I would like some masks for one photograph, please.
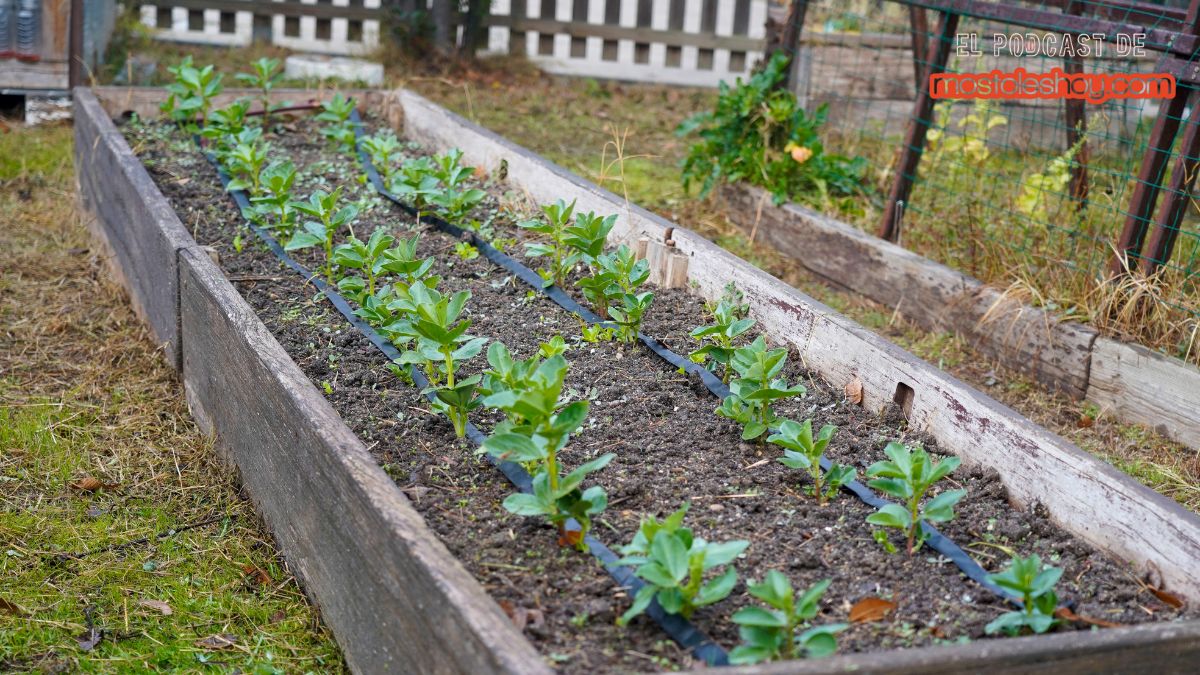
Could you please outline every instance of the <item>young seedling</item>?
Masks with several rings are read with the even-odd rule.
[[[517,222],[519,227],[544,235],[550,241],[539,243],[526,243],[526,254],[531,257],[550,257],[549,269],[538,270],[546,286],[555,285],[562,286],[571,270],[579,260],[579,254],[572,251],[566,240],[567,235],[566,231],[575,207],[574,199],[569,205],[561,199],[552,204],[541,206],[546,219],[532,219]]]
[[[369,294],[374,295],[376,291],[376,279],[382,270],[381,266],[385,252],[393,245],[395,239],[385,228],[381,227],[376,229],[365,243],[352,236],[349,241],[333,249],[333,263],[343,269],[362,270],[366,281],[358,277],[345,276],[338,283],[339,288],[353,293],[360,293],[364,290]]]
[[[565,228],[563,241],[577,252],[589,267],[595,267],[597,258],[603,254],[608,234],[615,225],[617,218],[615,214],[605,217],[599,216],[592,212],[577,214],[573,225]]]
[[[573,545],[582,551],[586,549],[585,539],[591,528],[593,519],[607,508],[607,494],[601,486],[596,485],[583,490],[581,484],[588,474],[603,469],[616,457],[615,453],[608,453],[586,463],[564,476],[559,477],[557,464],[553,465],[548,462],[550,445],[538,436],[531,437],[519,434],[510,433],[494,435],[485,441],[486,451],[517,462],[536,465],[532,476],[533,494],[515,493],[504,499],[503,506],[509,511],[520,516],[543,516],[558,529],[560,545]],[[573,517],[580,525],[579,531],[567,531],[566,524]]]
[[[848,466],[833,463],[828,472],[823,472],[820,465],[820,459],[837,428],[831,425],[824,425],[815,439],[813,436],[811,419],[801,424],[791,420],[784,420],[779,426],[779,431],[767,437],[767,441],[785,448],[784,456],[777,461],[790,468],[808,471],[813,481],[811,492],[822,506],[828,498],[835,496],[840,487],[853,480],[857,470]]]
[[[651,292],[635,293],[623,293],[618,296],[621,303],[620,307],[610,304],[608,308],[609,317],[618,325],[617,334],[623,342],[632,343],[637,339],[645,313],[649,308],[655,295]],[[614,298],[609,298],[611,303]]]
[[[260,182],[260,175],[268,159],[266,150],[259,143],[242,143],[234,147],[226,156],[225,165],[233,176],[226,189],[230,191],[245,190],[252,196],[259,194]]]
[[[291,190],[296,178],[296,171],[292,161],[273,161],[260,174],[260,193],[250,197],[250,201],[254,204],[255,215],[262,219],[269,219],[270,227],[290,238],[295,228],[295,211],[292,206]]]
[[[1058,599],[1054,588],[1064,572],[1061,568],[1045,567],[1037,553],[1026,558],[1013,557],[1008,568],[1002,572],[988,575],[988,580],[1002,587],[1020,594],[1023,600],[1024,609],[1005,613],[985,626],[986,635],[1002,632],[1014,637],[1025,627],[1038,634],[1046,632],[1059,622],[1055,615]]]
[[[698,327],[689,334],[702,343],[701,347],[688,355],[695,362],[703,364],[711,360],[707,367],[714,371],[719,363],[722,367],[722,380],[728,384],[730,376],[729,364],[733,356],[736,341],[755,325],[755,320],[745,316],[748,308],[734,300],[723,298],[711,309],[714,320],[713,324]]]
[[[379,264],[380,270],[399,276],[406,288],[420,280],[426,288],[432,289],[436,287],[441,278],[429,274],[434,264],[433,257],[419,258],[417,254],[420,238],[418,233],[409,238],[396,240],[395,245],[382,253]]]
[[[454,251],[456,256],[465,261],[473,260],[479,257],[478,249],[468,242],[459,242],[455,244]]]
[[[402,145],[393,132],[389,130],[372,136],[364,137],[360,143],[361,147],[370,157],[372,164],[382,177],[386,186],[391,186],[402,158]]]
[[[705,582],[705,573],[729,564],[748,548],[749,541],[738,540],[721,543],[711,543],[694,535],[691,529],[681,526],[688,508],[687,504],[660,522],[651,515],[644,519],[631,543],[620,550],[624,557],[617,562],[635,567],[635,574],[646,583],[635,596],[632,606],[617,622],[622,626],[646,610],[652,600],[656,599],[665,612],[690,618],[696,608],[713,604],[727,597],[736,583],[736,570],[731,566],[716,577]]]
[[[234,76],[238,81],[258,90],[259,94],[259,102],[263,113],[262,126],[266,128],[270,124],[269,115],[274,108],[270,101],[270,94],[281,78],[280,63],[278,59],[263,57],[252,63],[253,73],[238,73]]]
[[[338,230],[347,225],[357,217],[358,209],[353,203],[337,209],[337,203],[343,193],[340,186],[332,194],[319,190],[315,191],[306,202],[301,201],[291,202],[290,206],[299,212],[317,219],[306,221],[301,230],[295,232],[284,248],[288,251],[304,249],[320,245],[325,253],[322,267],[326,280],[330,283],[334,282],[333,250],[333,241]]]
[[[833,654],[837,648],[836,634],[846,629],[849,624],[841,623],[805,628],[817,614],[820,608],[820,599],[831,583],[829,579],[817,582],[798,599],[789,579],[779,571],[769,570],[763,582],[748,582],[749,593],[766,603],[769,607],[751,606],[742,608],[731,617],[732,621],[740,626],[739,631],[743,644],[733,649],[729,655],[730,664],[739,665],[799,657],[818,658]]]
[[[326,126],[322,130],[322,135],[337,144],[343,152],[352,152],[356,146],[355,125],[349,120],[355,108],[354,100],[345,98],[339,91],[332,99],[320,103],[323,111],[314,117],[318,121],[325,122]]]
[[[538,355],[543,358],[550,358],[557,355],[565,353],[569,348],[565,341],[561,335],[555,335],[550,340],[539,344]]]
[[[906,533],[907,551],[912,556],[924,543],[925,534],[922,524],[926,522],[946,522],[954,518],[953,506],[967,494],[965,488],[942,492],[922,508],[921,500],[933,485],[951,473],[961,463],[957,457],[948,457],[934,463],[925,449],[919,445],[912,449],[899,442],[891,442],[883,450],[890,460],[877,462],[868,468],[867,476],[873,479],[867,485],[902,501],[903,505],[889,504],[867,517],[867,522],[884,527],[899,529]]]
[[[717,415],[736,421],[743,426],[742,440],[752,440],[761,437],[778,419],[772,406],[774,401],[806,394],[806,388],[802,385],[789,386],[784,378],[778,377],[785,365],[787,353],[786,348],[767,349],[764,338],[760,336],[749,345],[735,349],[729,363],[739,376],[730,383],[730,394],[715,411]]]
[[[388,184],[389,190],[397,197],[411,202],[418,212],[418,224],[426,208],[431,204],[431,200],[440,192],[439,180],[435,174],[436,168],[432,160],[427,157],[409,158],[403,162]]]
[[[580,288],[585,297],[592,303],[600,317],[610,317],[610,304],[621,303],[624,307],[626,295],[634,296],[630,305],[635,315],[632,330],[624,333],[632,333],[631,337],[635,338],[640,322],[639,308],[642,315],[647,307],[639,307],[637,290],[649,277],[649,263],[644,260],[637,260],[631,249],[623,244],[614,252],[589,258],[587,253],[579,253],[588,263],[591,274],[578,281],[576,285]]]
[[[197,69],[193,64],[192,58],[188,56],[183,59],[180,64],[174,67],[168,67],[168,71],[174,76],[175,81],[165,86],[170,96],[159,108],[186,130],[194,130],[197,117],[201,120],[207,120],[213,99],[222,91],[221,76],[211,64]]]
[[[225,107],[212,110],[199,134],[213,145],[213,152],[219,160],[223,160],[231,145],[246,128],[246,115],[249,109],[249,103],[244,100],[238,100]]]
[[[433,392],[436,397],[434,408],[448,417],[459,439],[465,436],[468,413],[482,403],[475,393],[481,379],[480,375],[463,378],[456,378],[460,364],[476,356],[488,339],[465,334],[471,323],[469,319],[459,320],[470,296],[470,291],[461,291],[448,297],[419,283],[413,283],[408,290],[411,300],[411,314],[408,320],[408,327],[417,343],[416,348],[402,353],[401,363],[423,365],[432,383],[423,393]]]

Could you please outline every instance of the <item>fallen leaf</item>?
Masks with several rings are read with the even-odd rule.
[[[1151,586],[1146,587],[1160,600],[1166,604],[1176,609],[1180,609],[1184,607],[1185,602],[1179,596],[1158,588]]]
[[[258,585],[267,585],[271,583],[271,578],[267,572],[260,567],[252,564],[241,565],[242,570],[249,580]]]
[[[583,536],[582,530],[568,530],[560,528],[557,542],[559,546],[566,547],[577,547],[582,540]]]
[[[853,404],[860,405],[863,400],[863,385],[861,380],[856,376],[844,388],[848,400]]]
[[[89,475],[79,479],[69,484],[70,487],[76,489],[87,492],[95,492],[103,488],[111,489],[117,485],[105,483],[94,477]]]
[[[878,621],[882,619],[896,608],[896,603],[876,597],[867,597],[855,603],[850,609],[849,618],[852,623],[862,623]]]
[[[284,610],[278,610],[272,614],[269,618],[269,623],[278,623],[286,619],[286,614]]]
[[[1080,417],[1077,423],[1077,428],[1089,428],[1093,426],[1094,422],[1094,418],[1085,415]]]
[[[163,601],[150,599],[142,599],[137,602],[138,605],[159,611],[162,615],[167,616],[172,614],[173,612],[169,604]]]
[[[1067,607],[1061,607],[1055,610],[1055,616],[1070,622],[1080,622],[1100,627],[1111,628],[1121,627],[1122,624],[1077,614]]]
[[[935,625],[929,630],[932,636],[938,639],[946,639],[946,633],[944,629],[940,626]]]
[[[19,606],[0,596],[0,612],[18,616],[23,616],[25,613]]]
[[[537,609],[530,609],[514,605],[511,601],[503,600],[500,605],[518,630],[523,631],[528,625],[538,629],[544,625],[544,615],[542,611]]]
[[[235,646],[236,642],[236,636],[229,634],[214,634],[196,641],[194,644],[199,647],[216,650],[227,649]]]
[[[76,638],[80,648],[85,651],[89,651],[96,647],[102,640],[103,632],[101,629],[93,627]]]

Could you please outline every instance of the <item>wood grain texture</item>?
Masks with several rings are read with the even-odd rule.
[[[90,91],[79,87],[74,91],[75,111],[75,162],[82,205],[94,216],[88,226],[103,242],[120,271],[117,277],[127,290],[136,313],[149,324],[156,338],[164,347],[164,354],[169,364],[178,370],[180,359],[178,332],[178,305],[176,251],[194,243],[173,210]]]
[[[891,308],[927,330],[957,332],[984,353],[999,360],[1005,366],[1029,375],[1043,386],[1080,400],[1086,395],[1091,345],[1098,332],[1080,324],[1057,321],[1047,312],[1003,298],[999,292],[966,275],[854,227],[795,204],[774,205],[767,191],[752,185],[726,185],[722,189],[731,219],[744,230],[755,232],[757,239],[768,243],[819,276]]]
[[[800,675],[853,672],[858,674],[929,675],[972,673],[1016,673],[1058,675],[1090,675],[1096,673],[1151,673],[1166,675],[1195,673],[1200,652],[1200,621],[1149,624],[1133,627],[1095,631],[1082,631],[1040,636],[981,641],[965,645],[932,647],[842,656],[723,669],[728,675]]]
[[[1133,345],[1101,337],[1094,344],[1088,399],[1122,419],[1144,423],[1165,436],[1200,450],[1200,369],[1137,345]]]
[[[217,438],[220,448],[237,467],[244,485],[308,593],[312,596],[356,672],[486,673],[548,673],[537,652],[428,528],[391,480],[199,246],[180,251],[180,285],[183,340],[183,373],[189,405],[202,425]]]
[[[864,405],[877,412],[890,402],[901,381],[915,390],[910,425],[934,435],[942,449],[960,456],[967,465],[979,464],[997,469],[1018,508],[1041,503],[1056,523],[1082,539],[1142,569],[1157,566],[1172,591],[1200,602],[1200,517],[978,391],[695,234],[618,197],[528,151],[437,106],[412,92],[400,91],[407,135],[438,150],[460,146],[466,162],[494,172],[504,161],[509,184],[541,202],[577,198],[579,210],[620,215],[611,235],[614,241],[635,242],[640,236],[659,242],[670,226],[678,249],[689,257],[688,277],[704,298],[714,299],[731,280],[742,290],[762,328],[777,340],[792,344],[808,366],[837,389],[858,376],[864,385]]]

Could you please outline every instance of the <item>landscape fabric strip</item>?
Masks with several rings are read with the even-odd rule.
[[[291,257],[269,232],[247,219],[247,224],[280,261],[314,285],[354,327],[393,363],[398,362],[401,356],[400,351],[364,320],[355,314],[351,305],[336,289]],[[655,599],[645,612],[673,640],[692,653],[694,657],[712,666],[728,665],[728,653],[681,615],[666,613]],[[621,557],[589,533],[583,540],[590,554],[601,562],[605,570],[621,587],[628,588],[632,597],[645,585],[628,566],[616,564]],[[521,465],[485,454],[486,459],[502,472],[505,477],[523,493],[533,493],[532,478]],[[216,170],[223,187],[227,187],[231,178],[211,152],[201,151]],[[466,424],[466,437],[480,447],[487,436],[468,420]],[[244,190],[227,190],[244,214],[252,206]],[[410,365],[408,371],[416,387],[422,390],[429,386],[429,381],[419,369]],[[565,527],[579,529],[577,521],[569,519]],[[433,401],[436,397],[435,392],[428,392],[427,397]]]
[[[423,214],[421,219],[458,238],[469,237],[473,246],[490,261],[502,267],[534,289],[544,294],[561,307],[591,324],[608,323],[572,298],[558,285],[545,286],[544,280],[533,270],[500,251],[473,232],[454,225],[435,215]],[[921,522],[926,545],[954,563],[964,575],[1006,600],[1019,605],[1019,596],[988,580],[988,573],[963,549],[931,525]],[[697,376],[713,395],[722,400],[730,394],[730,388],[706,368],[674,352],[656,340],[639,332],[638,339],[655,354],[676,368]],[[417,209],[399,199],[388,190],[368,154],[356,143],[359,156],[369,180],[379,193],[411,215],[418,215]],[[859,481],[851,481],[842,487],[868,505],[878,509],[891,503],[879,496]],[[355,109],[350,118],[355,125],[357,141],[362,139],[362,120]],[[822,455],[820,462],[823,470],[828,470],[832,462]]]

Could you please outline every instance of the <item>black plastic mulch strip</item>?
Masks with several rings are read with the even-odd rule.
[[[544,294],[564,309],[592,324],[607,322],[572,298],[558,286],[545,286],[544,281],[536,272],[495,248],[475,233],[456,226],[434,215],[422,214],[422,219],[439,229],[460,238],[466,237],[489,260],[505,269],[528,285]],[[965,551],[933,526],[922,523],[926,545],[954,563],[964,575],[1007,601],[1020,605],[1020,597],[988,580],[986,571]],[[697,376],[712,394],[722,400],[730,394],[729,387],[708,369],[670,350],[654,339],[639,333],[639,341],[661,358],[676,368]],[[378,192],[411,215],[417,216],[417,210],[390,193],[367,153],[359,146],[358,153],[369,180]],[[852,481],[841,487],[868,505],[877,508],[893,503],[882,498],[859,481]],[[823,455],[820,461],[823,469],[828,470],[832,463]],[[358,138],[362,136],[360,120],[355,112],[353,119],[358,125]]]
[[[291,257],[270,233],[247,219],[247,224],[279,260],[315,286],[353,326],[393,363],[400,359],[400,351],[363,319],[355,314],[349,302],[332,286]],[[728,653],[681,615],[666,613],[654,600],[645,612],[667,634],[696,658],[712,666],[728,665]],[[633,597],[644,585],[629,566],[616,564],[621,557],[589,533],[583,540],[588,552],[600,562],[609,575]],[[532,478],[521,465],[483,453],[485,457],[521,492],[532,493]],[[227,188],[230,178],[213,154],[201,150],[216,171],[223,186]],[[487,436],[468,420],[466,427],[466,437],[476,445],[481,446]],[[429,386],[429,381],[418,368],[409,365],[408,372],[416,387],[422,390]],[[251,207],[249,199],[243,190],[228,191],[243,213]],[[568,530],[580,530],[579,524],[571,518],[566,525]],[[355,114],[356,129],[361,133],[361,123]],[[427,398],[435,400],[436,394],[429,391]],[[496,254],[504,256],[493,248]]]

